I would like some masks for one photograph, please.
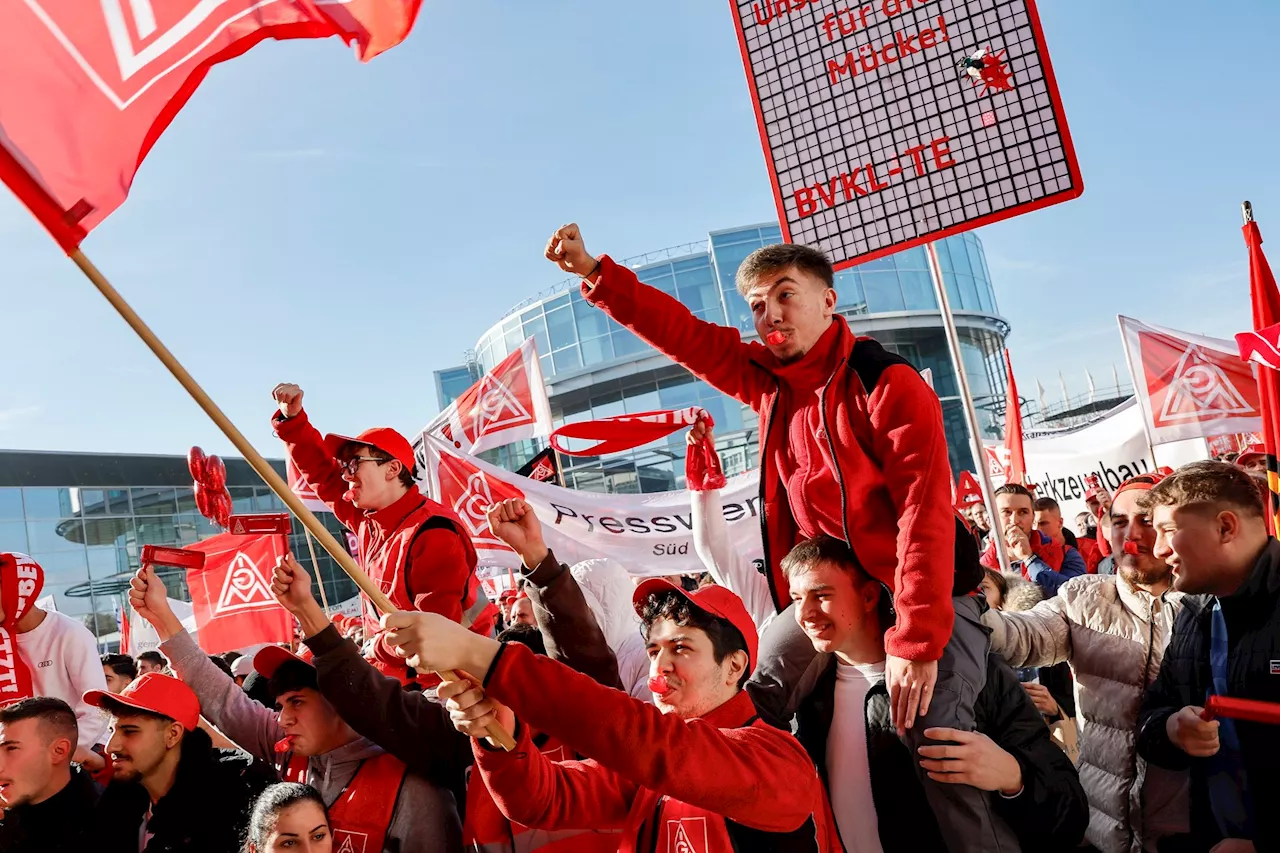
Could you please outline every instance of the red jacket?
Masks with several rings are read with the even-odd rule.
[[[504,814],[522,825],[552,829],[620,829],[620,853],[729,853],[736,849],[780,849],[826,853],[841,850],[823,787],[812,761],[795,738],[760,721],[748,695],[742,691],[701,719],[683,720],[573,671],[518,644],[505,644],[485,684],[487,694],[511,707],[521,722],[516,748],[510,753],[492,752],[476,741],[473,746],[480,774]],[[553,762],[540,753],[530,740],[529,728],[546,732],[589,760]]]
[[[464,526],[454,513],[413,489],[390,506],[374,511],[361,511],[342,497],[349,487],[342,478],[336,462],[325,449],[320,433],[311,425],[304,411],[287,420],[277,413],[272,425],[299,471],[342,524],[357,535],[363,569],[399,609],[439,613],[484,635],[491,633],[493,620],[483,618],[486,606],[475,571],[478,557]],[[379,644],[377,657],[386,663],[402,665],[402,660]]]
[[[886,635],[886,649],[890,655],[919,661],[938,660],[952,632],[956,518],[951,502],[948,453],[938,397],[908,362],[890,353],[873,340],[854,336],[841,316],[834,317],[840,328],[838,365],[821,392],[823,429],[816,435],[843,488],[842,507],[831,514],[844,516],[844,536],[867,571],[893,591],[897,623]],[[640,283],[633,272],[602,255],[598,284],[583,297],[698,377],[756,410],[761,418],[759,446],[763,540],[775,606],[780,610],[789,602],[789,585],[780,568],[781,559],[801,539],[777,470],[773,448],[785,438],[786,425],[772,422],[780,390],[777,359],[760,342],[744,343],[738,330],[696,319],[685,305],[659,290]]]
[[[1103,555],[1096,541],[1085,537],[1079,537],[1077,540],[1077,548],[1084,559],[1089,574],[1096,574]]]

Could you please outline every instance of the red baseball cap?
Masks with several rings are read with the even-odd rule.
[[[354,437],[332,434],[325,435],[324,444],[329,453],[336,459],[344,445],[352,443],[369,445],[388,454],[404,465],[406,469],[412,471],[415,464],[415,457],[411,443],[397,431],[388,427],[374,427],[366,430]]]
[[[1238,465],[1243,465],[1245,459],[1249,457],[1258,456],[1266,457],[1266,449],[1264,445],[1260,444],[1251,444],[1242,451],[1234,462]]]
[[[89,690],[83,696],[83,701],[90,706],[104,708],[104,702],[113,702],[133,708],[166,716],[180,723],[187,732],[197,729],[201,711],[199,699],[191,688],[177,678],[152,671],[131,682],[118,696],[102,690]]]
[[[688,600],[696,607],[712,615],[729,621],[744,637],[749,657],[749,670],[754,669],[758,652],[758,634],[754,623],[740,598],[733,592],[722,586],[710,585],[691,593],[663,578],[650,578],[637,585],[633,594],[633,607],[640,615],[649,596],[668,591],[675,591]]]
[[[295,661],[314,668],[314,664],[308,660],[276,645],[262,647],[253,657],[253,666],[256,671],[263,676],[270,679],[282,665],[290,661]]]

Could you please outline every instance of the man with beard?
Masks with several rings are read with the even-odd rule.
[[[1186,594],[1158,676],[1141,703],[1138,750],[1152,765],[1191,770],[1190,823],[1194,842],[1185,849],[1238,853],[1280,850],[1280,791],[1275,766],[1280,750],[1278,727],[1254,720],[1203,719],[1203,707],[1212,695],[1280,704],[1280,541],[1268,534],[1266,512],[1254,478],[1236,466],[1203,460],[1184,466],[1145,496],[1157,537],[1154,553],[1172,566],[1174,589]]]
[[[78,740],[77,718],[68,704],[57,698],[38,697],[25,699],[0,710],[0,810],[0,849],[6,853],[75,853],[86,847],[81,835],[92,816],[98,793],[87,772],[71,764]]]
[[[1187,775],[1146,764],[1136,752],[1137,709],[1142,692],[1154,679],[1183,596],[1170,590],[1171,568],[1153,553],[1157,534],[1140,500],[1160,481],[1160,475],[1141,475],[1120,485],[1109,509],[1111,543],[1117,566],[1117,575],[1086,575],[1069,580],[1052,596],[1026,612],[988,611],[982,621],[992,629],[992,649],[1015,667],[1042,667],[1068,661],[1075,677],[1077,710],[1083,719],[1079,775],[1092,807],[1087,840],[1102,853],[1136,853],[1155,850],[1158,839],[1187,830]]]
[[[98,853],[155,853],[159,851],[190,851],[194,853],[222,853],[238,849],[250,808],[258,794],[274,779],[242,752],[212,748],[209,735],[199,729],[200,705],[195,693],[178,679],[158,673],[146,673],[116,695],[97,690],[86,692],[83,701],[111,713],[111,737],[106,749],[112,760],[113,777],[98,804],[90,849]]]

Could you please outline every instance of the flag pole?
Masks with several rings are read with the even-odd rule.
[[[1003,527],[996,504],[985,451],[979,430],[978,421],[967,376],[964,369],[957,331],[939,261],[935,243],[931,241],[925,244],[933,283],[952,361],[955,368],[970,438],[971,447],[983,492],[996,534],[993,538],[999,563],[1003,570],[1009,567],[1006,551]]]
[[[321,576],[313,538],[309,530],[304,528],[306,538],[316,581],[319,587],[322,605],[327,618],[330,614],[329,602],[328,603],[323,580]]]
[[[70,258],[218,427],[271,489],[378,608],[384,614],[394,613],[396,609],[384,593],[355,562],[317,518],[288,487],[286,483],[228,418],[106,278],[80,249],[70,252]],[[509,735],[495,724],[489,727],[489,739],[509,751],[516,745]],[[445,671],[436,673],[443,681],[460,680],[455,672]]]

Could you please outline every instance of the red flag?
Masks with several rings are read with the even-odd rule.
[[[553,426],[548,396],[534,339],[529,338],[462,394],[423,430],[422,434],[444,439],[464,453],[475,454],[513,442],[550,434]]]
[[[1274,370],[1280,370],[1280,323],[1260,330],[1237,333],[1235,338],[1239,347],[1241,360],[1252,361]]]
[[[1026,468],[1023,444],[1023,433],[1020,408],[1020,401],[1012,368],[1009,351],[1005,348],[1004,356],[1007,372],[1007,398],[1004,447],[1008,455],[1006,483],[1024,484],[1026,477]]]
[[[119,614],[120,630],[119,653],[127,655],[131,654],[131,628],[128,616],[129,606],[121,606]]]
[[[367,60],[404,40],[413,24],[422,0],[46,0],[0,3],[0,111],[0,180],[7,184],[68,252],[124,201],[138,166],[213,65],[241,55],[265,39],[338,37],[355,46],[358,59]]]
[[[301,500],[304,505],[313,512],[332,512],[331,508],[321,500],[311,485],[303,477],[291,458],[286,458],[286,469],[288,485],[291,491]]]
[[[1262,238],[1256,222],[1251,219],[1242,228],[1249,255],[1253,329],[1263,332],[1280,323],[1280,296],[1275,279],[1262,249]],[[1277,465],[1277,453],[1280,448],[1280,373],[1269,370],[1261,370],[1256,377],[1262,413],[1263,441],[1267,453],[1268,480],[1272,497],[1270,519],[1273,535],[1280,527],[1277,516],[1280,511],[1280,469]]]
[[[976,480],[975,475],[967,471],[962,471],[959,481],[954,490],[954,506],[963,509],[983,502],[982,490]]]
[[[278,559],[287,552],[286,537],[279,535],[266,535],[254,537],[220,534],[186,548],[207,554],[204,568],[187,573],[200,648],[209,654],[217,654],[255,644],[289,642],[293,639],[293,618],[277,602],[270,592],[270,574]]]

